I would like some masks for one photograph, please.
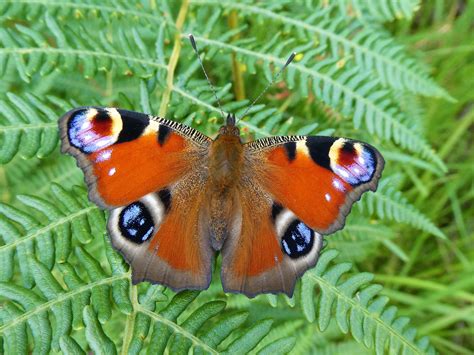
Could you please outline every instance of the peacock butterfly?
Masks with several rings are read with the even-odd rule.
[[[211,278],[213,259],[216,252],[222,253],[221,279],[224,291],[242,293],[250,297],[263,293],[280,293],[293,294],[296,280],[307,270],[315,265],[322,247],[323,237],[342,228],[353,203],[367,190],[375,191],[384,165],[382,155],[369,144],[344,138],[317,136],[279,136],[243,143],[233,114],[229,114],[214,140],[190,127],[164,118],[115,108],[83,107],[70,110],[59,121],[63,153],[73,154],[84,173],[90,200],[110,212],[107,227],[113,246],[120,252],[131,266],[133,283],[148,281],[165,285],[175,290],[208,288]]]

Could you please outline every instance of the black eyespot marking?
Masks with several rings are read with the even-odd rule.
[[[272,221],[275,221],[279,213],[283,210],[283,206],[280,204],[276,202],[274,202],[272,206],[271,217],[272,217]]]
[[[154,229],[154,222],[146,206],[141,202],[137,201],[127,206],[120,212],[119,219],[119,227],[122,235],[130,241],[137,244],[141,244],[147,240],[153,235]]]
[[[159,127],[158,136],[158,143],[159,143],[161,147],[166,141],[171,132],[171,129],[168,127],[164,125],[160,125]]]
[[[342,151],[349,154],[356,154],[356,150],[355,150],[353,142],[345,141],[342,147]]]
[[[169,189],[163,189],[158,192],[158,195],[165,208],[165,212],[168,212],[171,206],[171,194]]]
[[[314,243],[314,231],[307,226],[302,222],[298,220],[294,220],[288,227],[286,231],[281,240],[281,245],[282,249],[290,258],[295,259],[304,256],[310,252]]]
[[[97,113],[94,117],[93,119],[96,121],[107,121],[111,120],[111,118],[108,112],[105,110],[101,108],[97,108]]]
[[[130,141],[140,137],[143,132],[149,124],[149,119],[147,115],[130,111],[124,110],[117,110],[121,116],[123,127],[117,139],[116,143],[121,143]]]
[[[314,162],[323,167],[331,171],[329,152],[332,145],[338,138],[332,137],[327,137],[321,136],[317,137],[313,136],[311,137],[307,137],[306,144],[308,148],[310,155]]]
[[[296,157],[296,142],[288,142],[284,144],[284,146],[288,159],[290,162],[294,160]]]

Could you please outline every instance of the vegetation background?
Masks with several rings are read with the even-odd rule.
[[[179,1],[9,0],[0,2],[0,263],[0,348],[5,354],[86,353],[187,353],[191,347],[195,353],[366,353],[474,353],[473,143],[474,100],[474,1],[361,0],[251,1],[187,0]],[[211,136],[221,123],[216,104],[185,34],[194,33],[205,63],[226,111],[241,113],[293,51],[299,52],[295,61],[240,125],[248,138],[285,134],[331,134],[364,140],[380,148],[388,162],[378,192],[366,194],[354,209],[344,230],[326,238],[327,244],[317,266],[306,273],[292,298],[265,294],[254,299],[223,293],[217,272],[208,291],[175,294],[162,287],[145,283],[131,287],[128,267],[110,247],[104,229],[105,214],[87,200],[83,177],[72,158],[58,154],[57,120],[66,110],[83,105],[114,106],[162,115],[193,126]]]

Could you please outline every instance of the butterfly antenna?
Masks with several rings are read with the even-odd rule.
[[[195,40],[193,35],[189,33],[189,39],[194,50],[197,56],[202,69],[204,73],[208,83],[212,90],[215,98],[217,101],[222,117],[224,118],[225,116],[223,111],[218,97],[215,89],[209,78],[205,69],[197,48]]]
[[[237,119],[237,121],[238,121],[246,115],[249,111],[256,103],[267,90],[271,87],[281,74],[291,62],[292,62],[296,55],[296,52],[293,52],[289,57],[283,67],[279,70],[277,74],[274,75],[272,79],[267,85],[261,93],[255,98],[242,115],[242,116]]]

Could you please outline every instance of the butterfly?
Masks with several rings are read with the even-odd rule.
[[[69,153],[77,159],[78,166],[83,170],[91,201],[110,211],[107,227],[112,244],[131,266],[133,284],[148,281],[165,285],[176,291],[187,289],[207,289],[210,284],[214,257],[218,252],[222,255],[221,280],[225,292],[243,293],[250,298],[262,293],[285,293],[291,297],[297,280],[307,270],[315,266],[323,244],[323,236],[341,229],[353,204],[367,190],[375,191],[384,166],[384,160],[379,152],[369,144],[345,138],[318,136],[280,136],[263,138],[247,143],[243,143],[234,115],[229,114],[214,140],[191,127],[163,118],[116,108],[82,107],[66,113],[59,122],[63,153]]]

